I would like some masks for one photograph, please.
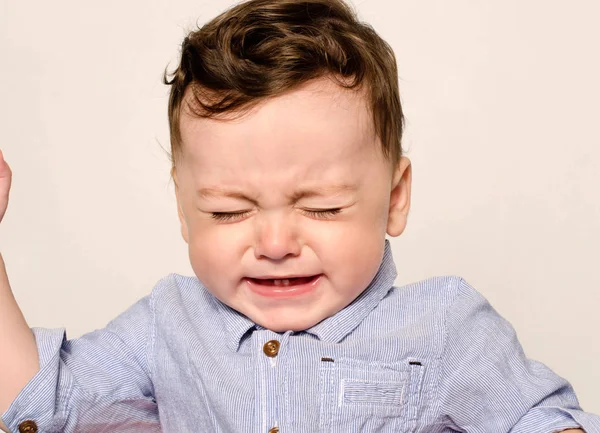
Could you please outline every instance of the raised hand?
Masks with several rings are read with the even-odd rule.
[[[7,208],[12,177],[12,173],[10,168],[4,159],[2,151],[0,149],[0,222],[2,220]]]

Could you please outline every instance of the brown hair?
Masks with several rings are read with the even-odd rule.
[[[180,64],[169,79],[165,71],[164,82],[171,86],[168,111],[173,169],[181,150],[180,118],[186,89],[191,88],[194,98],[193,103],[186,103],[195,116],[212,118],[225,114],[241,113],[267,98],[292,90],[312,79],[330,76],[345,88],[360,89],[366,84],[367,96],[376,132],[381,141],[384,155],[395,164],[402,157],[401,138],[403,130],[403,116],[399,94],[396,60],[391,47],[367,24],[360,22],[351,8],[341,0],[250,0],[234,6],[186,37],[182,43]]]

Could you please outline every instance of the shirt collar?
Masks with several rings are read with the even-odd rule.
[[[227,345],[230,350],[237,352],[241,340],[248,331],[256,326],[254,322],[242,314],[226,305],[217,299],[213,298],[215,301],[223,319],[224,324],[228,334],[224,336]]]
[[[336,314],[322,321],[306,331],[304,331],[319,338],[320,340],[332,343],[338,343],[353,331],[364,319],[379,303],[388,293],[392,288],[397,275],[396,267],[393,260],[391,248],[388,240],[385,240],[385,245],[383,257],[381,264],[375,276],[369,285],[353,302]]]
[[[354,330],[388,293],[393,286],[397,273],[389,241],[385,239],[385,247],[382,262],[375,276],[369,285],[352,303],[336,314],[322,321],[304,332],[311,334],[323,341],[334,343],[339,342]],[[227,330],[226,343],[231,350],[237,351],[241,340],[251,329],[263,329],[245,316],[214,298]]]

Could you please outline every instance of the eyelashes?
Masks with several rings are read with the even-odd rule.
[[[321,209],[317,210],[313,209],[303,209],[302,212],[311,217],[318,219],[328,219],[333,217],[341,212],[341,208],[335,208],[331,209]]]
[[[302,209],[301,212],[310,217],[314,219],[328,220],[332,218],[341,212],[341,208],[333,208],[331,209]],[[211,212],[211,218],[217,221],[222,222],[230,222],[234,221],[241,220],[248,216],[252,211],[248,210],[249,211],[229,212]]]
[[[242,219],[250,213],[252,211],[243,211],[241,212],[215,212],[211,213],[211,217],[215,220],[222,222],[228,222],[239,219]]]

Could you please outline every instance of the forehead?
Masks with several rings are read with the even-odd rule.
[[[383,156],[373,126],[372,116],[362,91],[345,89],[328,79],[319,79],[308,83],[297,89],[262,102],[241,116],[222,119],[210,119],[200,118],[183,109],[181,120],[181,131],[183,164],[193,167],[198,176],[213,176],[213,181],[222,181],[228,176],[250,175],[255,171],[275,173],[285,171],[299,175],[322,175],[324,171],[337,171],[370,158]],[[189,93],[185,96],[191,99],[193,95]]]

